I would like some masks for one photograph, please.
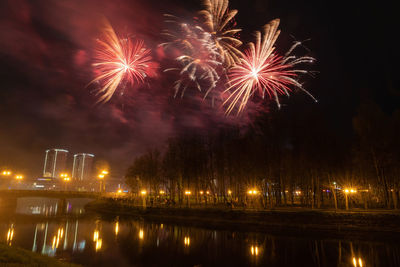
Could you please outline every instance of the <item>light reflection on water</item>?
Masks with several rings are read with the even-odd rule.
[[[0,223],[1,242],[30,249],[35,252],[90,266],[246,266],[352,266],[356,267],[373,266],[399,266],[399,246],[394,244],[375,243],[346,240],[318,240],[310,238],[293,238],[276,236],[260,233],[221,231],[168,224],[150,223],[139,220],[120,220],[118,217],[110,221],[101,220],[94,218],[84,218],[69,216],[64,216],[59,219],[28,220]]]
[[[52,216],[60,214],[83,214],[84,210],[84,206],[92,200],[88,199],[60,199],[54,198],[32,197],[22,197],[17,199],[16,214],[37,215]]]

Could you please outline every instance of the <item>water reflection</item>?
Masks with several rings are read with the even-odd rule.
[[[95,228],[93,235],[93,240],[96,253],[97,252],[102,248],[102,238],[100,237],[100,233],[102,226],[101,222],[98,220],[96,220],[95,225],[96,225]]]
[[[189,246],[190,244],[190,237],[184,237],[184,244],[185,246]]]
[[[115,223],[115,235],[118,236],[119,228],[119,223],[117,220]]]
[[[250,251],[251,255],[254,256],[258,256],[259,252],[259,250],[258,246],[251,246]]]
[[[15,222],[4,226],[4,234],[7,244],[25,247],[46,255],[65,258],[74,262],[85,265],[108,266],[115,264],[119,266],[126,266],[135,265],[142,266],[162,264],[164,266],[192,266],[196,265],[211,266],[346,266],[360,267],[371,266],[396,266],[399,261],[399,246],[393,244],[389,246],[367,242],[319,240],[284,238],[258,233],[248,233],[210,230],[198,228],[184,227],[173,225],[145,223],[141,221],[107,221],[87,219],[68,219],[64,221],[55,221],[49,220],[37,223]]]
[[[139,231],[139,235],[138,235],[140,240],[143,240],[144,238],[144,233],[143,229],[140,229]]]
[[[83,198],[73,199],[59,199],[55,198],[35,197],[22,197],[17,199],[16,214],[34,215],[51,216],[69,214],[83,214],[84,210],[84,206],[92,200]]]
[[[353,257],[353,263],[354,267],[363,267],[363,262],[361,258],[358,258],[358,259],[355,257]]]
[[[99,266],[191,266],[199,265],[204,266],[351,266],[355,267],[376,266],[399,266],[400,258],[400,248],[398,244],[384,244],[376,242],[363,242],[351,240],[325,240],[309,238],[290,238],[258,233],[227,231],[180,226],[172,224],[149,223],[142,220],[122,220],[118,217],[109,221],[92,218],[85,218],[74,216],[59,216],[53,220],[49,218],[8,222],[0,223],[0,232],[4,239],[0,241],[12,245],[23,247],[39,253],[62,258],[66,260],[84,265]]]
[[[8,227],[7,238],[6,243],[10,246],[12,245],[12,241],[14,237],[14,224],[11,224],[9,228]]]

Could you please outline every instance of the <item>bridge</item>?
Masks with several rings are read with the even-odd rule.
[[[102,194],[98,192],[94,192],[72,191],[63,191],[43,190],[0,190],[0,198],[8,198],[31,197],[39,197],[56,198],[60,199],[69,198],[99,198],[103,195]]]
[[[63,191],[43,190],[0,190],[0,212],[9,215],[7,216],[0,216],[0,221],[2,217],[7,218],[15,213],[20,214],[27,214],[44,215],[65,215],[70,213],[72,211],[68,208],[72,202],[72,206],[79,206],[82,201],[86,203],[91,201],[86,199],[95,199],[100,198],[103,194],[96,192]]]

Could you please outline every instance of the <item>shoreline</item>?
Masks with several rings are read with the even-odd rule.
[[[58,259],[36,253],[19,247],[9,246],[3,243],[0,243],[0,266],[11,266],[43,266],[66,267],[77,267],[82,265],[75,264],[68,262],[62,261]]]
[[[256,232],[302,237],[331,238],[351,238],[363,240],[397,241],[400,237],[400,212],[370,212],[366,211],[356,212],[340,212],[316,210],[264,210],[260,211],[250,210],[236,210],[212,208],[148,207],[146,209],[119,202],[103,200],[97,200],[87,204],[84,209],[90,213],[95,213],[105,219],[111,219],[117,216],[121,219],[141,219],[152,222],[163,223],[172,223],[194,227],[209,228],[221,230],[226,230]]]

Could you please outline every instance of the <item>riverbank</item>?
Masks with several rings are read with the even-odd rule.
[[[244,231],[265,232],[273,234],[280,234],[294,236],[308,236],[338,238],[345,238],[390,240],[395,240],[400,238],[400,212],[364,211],[341,212],[317,210],[292,209],[270,210],[254,211],[256,210],[235,210],[216,208],[194,208],[148,207],[145,209],[117,201],[101,200],[97,200],[87,204],[85,208],[87,212],[97,213],[100,217],[112,219],[115,215],[123,219],[132,217],[154,222],[167,223],[176,223],[190,226],[220,229]]]
[[[77,267],[81,265],[79,265],[63,262],[54,258],[49,257],[38,254],[24,249],[16,247],[11,247],[4,244],[0,244],[0,266],[41,266],[64,267]]]

